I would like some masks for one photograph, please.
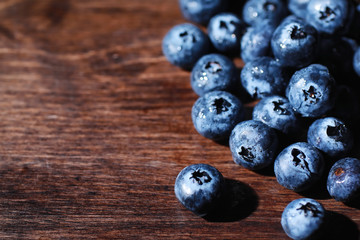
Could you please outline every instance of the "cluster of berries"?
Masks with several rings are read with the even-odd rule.
[[[172,28],[165,36],[162,44],[163,52],[170,63],[186,70],[191,70],[191,85],[194,91],[199,97],[192,107],[192,120],[197,131],[203,136],[217,142],[228,142],[234,162],[248,169],[256,171],[273,165],[274,173],[280,185],[297,192],[312,189],[323,176],[327,176],[327,188],[330,196],[339,201],[348,202],[357,201],[360,197],[360,160],[350,157],[355,141],[356,123],[360,115],[359,100],[356,94],[360,80],[360,4],[350,0],[255,0],[239,1],[241,6],[234,7],[234,0],[178,0],[184,17],[195,24],[188,23],[180,24]],[[225,182],[220,172],[212,166],[205,164],[195,164],[182,169],[175,182],[175,194],[181,203],[196,214],[203,216],[211,211],[222,194]],[[290,203],[283,212],[281,223],[285,232],[293,239],[303,239],[317,235],[324,222],[325,211],[321,204],[312,199],[297,199]],[[252,112],[252,119],[246,119],[244,101],[252,101],[256,103]],[[231,58],[240,56],[244,64],[240,73]],[[207,34],[203,31],[201,26],[207,26]]]

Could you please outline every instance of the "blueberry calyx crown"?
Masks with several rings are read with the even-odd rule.
[[[304,153],[298,149],[294,148],[291,152],[292,157],[293,155],[293,162],[294,166],[299,167],[300,167],[305,170],[306,170],[311,173],[310,169],[309,168],[308,162],[306,161],[305,160],[306,157]]]
[[[320,15],[319,19],[322,20],[326,20],[326,22],[334,21],[336,16],[336,14],[331,8],[327,6],[325,9],[325,11],[320,11]]]
[[[199,185],[203,185],[203,183],[209,183],[212,179],[206,171],[203,171],[197,170],[193,172],[192,173],[192,174],[190,178],[191,179],[195,179],[192,181],[196,181]]]
[[[279,114],[280,115],[289,115],[289,113],[287,109],[281,107],[282,104],[283,106],[284,102],[280,100],[278,101],[274,101],[272,102],[274,106],[273,110]]]
[[[237,153],[241,156],[242,156],[243,159],[248,162],[253,162],[253,160],[255,157],[253,153],[251,152],[251,148],[246,148],[242,146],[241,149],[241,151]]]
[[[305,100],[306,102],[309,98],[310,100],[309,102],[313,104],[316,104],[321,96],[322,95],[318,92],[316,90],[314,86],[310,86],[308,90],[303,90],[304,96],[305,96]]]
[[[303,39],[307,37],[307,33],[301,28],[300,27],[295,25],[295,26],[292,27],[290,34],[291,39],[295,40],[299,39]]]
[[[206,66],[205,64],[205,69],[212,73],[213,74],[217,73],[222,71],[222,67],[218,62],[214,61],[209,61],[211,62],[207,62]]]
[[[340,167],[338,168],[334,171],[334,173],[336,176],[340,176],[345,173],[344,169]]]
[[[328,126],[326,132],[328,136],[336,141],[338,141],[342,139],[346,131],[345,126],[336,122],[335,125],[336,126]]]
[[[218,114],[222,114],[220,113],[228,111],[231,106],[231,104],[229,102],[222,98],[217,98],[217,100],[216,98],[212,104],[212,106],[214,106],[216,110],[217,115]]]
[[[310,213],[311,213],[313,217],[317,217],[319,213],[321,213],[314,204],[313,204],[309,202],[305,203],[307,204],[301,204],[301,207],[296,209],[296,210],[303,211],[305,216],[307,217],[309,212]]]
[[[186,31],[182,32],[178,35],[182,38],[183,42],[185,42],[189,41],[189,38],[194,44],[196,41],[196,39],[194,35],[192,33],[191,35],[187,32],[189,31]]]

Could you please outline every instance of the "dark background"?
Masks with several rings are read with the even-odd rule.
[[[170,65],[162,54],[161,41],[166,32],[176,24],[184,22],[175,0],[1,0],[0,6],[0,239],[184,239],[188,238],[207,239],[288,239],[280,226],[281,212],[290,201],[303,196],[281,187],[270,172],[255,173],[234,164],[228,147],[203,138],[194,130],[190,115],[192,105],[197,97],[190,88],[189,73]],[[173,190],[174,181],[179,171],[188,165],[195,163],[209,163],[220,170],[234,189],[234,208],[227,209],[210,219],[203,219],[186,210],[176,199]],[[323,188],[307,194],[318,199],[331,213],[329,235],[336,239],[355,239],[360,223],[360,211],[355,207],[350,207],[329,198]]]

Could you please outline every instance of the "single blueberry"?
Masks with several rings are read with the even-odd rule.
[[[303,18],[305,15],[306,17],[307,6],[310,0],[288,0],[288,8],[292,14],[293,14],[298,17]]]
[[[354,13],[354,7],[350,0],[310,0],[307,6],[307,9],[305,17],[307,22],[312,25],[321,33],[332,35],[335,34],[341,34],[345,33],[348,29],[353,17]]]
[[[196,130],[203,136],[207,138],[211,139],[215,141],[222,141],[228,139],[229,136],[232,130],[236,125],[238,123],[243,120],[244,116],[244,108],[242,104],[238,98],[231,94],[227,92],[221,91],[213,91],[204,95],[197,100],[194,104],[192,108],[192,120]]]
[[[193,68],[191,74],[191,85],[193,89],[197,95],[202,96],[206,93],[217,90],[228,91],[232,91],[236,85],[239,79],[238,73],[236,68],[233,62],[227,57],[223,55],[219,54],[208,54],[199,59]]]
[[[323,173],[324,166],[324,162],[323,157],[319,150],[307,143],[303,142],[299,142],[291,145],[287,147],[279,154],[275,160],[274,166],[274,170],[278,183],[286,188],[287,188],[296,192],[300,192],[308,189],[316,183],[320,178]]]
[[[353,137],[351,132],[345,124],[344,122],[339,119],[332,117],[326,117],[315,121],[311,124],[308,130],[307,139],[308,142],[331,157],[337,157],[342,156],[348,153],[351,149],[353,145]]]
[[[328,70],[325,66],[318,64],[313,64],[300,70],[295,72],[291,78],[288,86],[286,90],[286,95],[290,103],[296,111],[305,117],[319,117],[327,112],[332,108],[334,104],[335,93],[335,82],[333,78],[330,74]]]
[[[269,21],[275,25],[276,25],[288,14],[286,3],[281,0],[248,0],[245,4],[243,8],[243,19],[247,24],[252,25],[262,24],[264,20]]]
[[[335,200],[345,202],[350,202],[356,199],[360,196],[360,161],[356,158],[351,158],[347,157],[349,158],[344,158],[337,161],[331,168],[328,176],[327,183],[327,189],[329,193]]]
[[[296,240],[313,239],[318,238],[322,233],[323,228],[326,222],[326,212],[322,204],[313,199],[309,198],[302,198],[291,201],[285,208],[282,214],[281,221],[282,228],[289,237]]]
[[[188,70],[191,69],[198,59],[204,55],[208,53],[210,46],[210,41],[207,35],[200,30],[197,26],[187,23],[175,25],[172,29],[171,28],[165,36],[162,42],[162,47],[163,53],[169,62],[174,65]]]
[[[264,168],[273,163],[276,152],[278,145],[278,139],[276,133],[273,129],[261,122],[253,120],[248,120],[237,124],[230,135],[229,144],[233,159],[237,164],[241,165],[247,169],[256,170]]]
[[[222,12],[227,9],[228,5],[228,0],[179,0],[179,3],[181,11],[185,19],[197,23],[204,25],[207,25],[212,16],[216,15],[218,13]]]
[[[353,57],[353,67],[357,75],[360,76],[360,47],[358,48],[357,49]]]
[[[242,60],[246,63],[260,57],[269,55],[271,51],[270,44],[272,35],[276,27],[267,21],[263,23],[252,27],[248,27],[247,30],[243,36],[240,43],[241,47],[241,51],[240,52]]]
[[[260,100],[255,106],[252,114],[253,120],[257,120],[264,123],[270,127],[278,130],[283,133],[287,134],[290,133],[294,133],[300,126],[299,122],[299,118],[296,114],[289,102],[287,98],[280,96],[272,96],[266,97]]]
[[[272,95],[279,95],[283,94],[286,87],[288,83],[289,78],[287,69],[280,66],[279,62],[269,57],[260,57],[246,63],[241,72],[241,82],[243,86],[252,97],[256,99],[260,99],[267,96]]]
[[[176,179],[174,188],[175,194],[180,203],[189,210],[200,216],[204,216],[208,214],[214,207],[221,196],[224,188],[224,179],[221,173],[214,167],[210,165],[206,164],[196,164],[185,167],[179,174]]]
[[[291,15],[286,17],[275,30],[272,37],[271,42],[271,47],[274,55],[276,59],[278,59],[281,65],[290,67],[299,68],[303,67],[313,62],[317,54],[318,44],[318,36],[317,32],[315,28],[308,24],[303,20],[294,16],[295,15]]]

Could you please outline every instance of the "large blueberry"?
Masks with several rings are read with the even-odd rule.
[[[308,2],[311,0],[288,0],[288,8],[291,12],[292,13],[298,17],[302,18],[306,15],[307,8]]]
[[[317,53],[318,45],[318,36],[317,32],[315,28],[308,24],[303,20],[293,15],[290,15],[282,21],[280,25],[276,28],[273,34],[271,41],[271,47],[274,55],[276,59],[278,59],[281,65],[286,66],[297,68],[300,68],[309,64],[315,59]]]
[[[179,3],[181,11],[184,17],[188,20],[197,23],[205,25],[208,24],[208,23],[212,16],[213,16],[227,9],[228,5],[228,0],[179,0]]]
[[[278,145],[278,139],[276,133],[273,129],[261,122],[253,120],[248,120],[237,124],[230,135],[229,144],[233,159],[237,164],[241,165],[246,168],[253,170],[261,169],[273,163],[276,152]]]
[[[356,51],[353,58],[353,67],[358,76],[360,76],[360,46]]]
[[[264,123],[270,127],[278,130],[281,132],[286,134],[291,132],[295,132],[300,126],[299,122],[299,118],[296,114],[289,102],[287,98],[280,96],[273,95],[275,96],[270,96],[262,99],[256,104],[253,110],[252,116],[254,120],[260,121]]]
[[[233,55],[239,51],[240,45],[240,40],[245,30],[245,25],[240,18],[238,18],[235,14],[229,13],[221,13],[212,17],[208,25],[208,34],[211,41],[213,45],[218,51],[229,54]]]
[[[208,54],[199,59],[192,70],[191,75],[191,85],[193,90],[200,96],[201,96],[208,92],[217,90],[228,91],[233,91],[239,79],[238,73],[236,68],[233,62],[227,57],[223,55],[219,54]]]
[[[270,57],[260,57],[246,63],[241,72],[241,82],[243,86],[252,97],[259,99],[271,95],[279,95],[283,94],[286,87],[288,83],[288,73],[287,69],[283,68],[278,62]]]
[[[186,167],[179,173],[176,179],[174,188],[175,194],[180,203],[188,209],[196,214],[200,216],[204,216],[208,214],[214,207],[221,196],[224,188],[224,179],[221,173],[214,167],[210,165],[206,164],[195,164]]]
[[[244,109],[242,104],[238,98],[231,94],[227,92],[221,91],[214,91],[206,94],[199,98],[194,104],[192,108],[192,120],[196,130],[203,136],[207,138],[211,139],[215,141],[221,141],[226,140],[229,136],[232,130],[236,125],[238,123],[243,120],[244,116]]]
[[[320,178],[323,173],[324,166],[324,162],[323,157],[319,150],[307,143],[303,142],[299,142],[291,145],[287,147],[279,154],[275,160],[274,166],[274,170],[277,180],[279,184],[287,188],[296,192],[304,191],[308,189],[316,183]]]
[[[350,24],[352,20],[354,13],[354,7],[350,0],[310,0],[307,6],[306,17],[306,21],[310,24],[314,26],[320,33],[331,34],[341,34],[347,31]]]
[[[344,122],[339,119],[332,117],[326,117],[315,121],[311,124],[308,130],[307,138],[308,142],[331,157],[338,157],[344,155],[350,151],[353,145],[353,137],[351,132],[345,124]]]
[[[248,27],[241,40],[241,50],[240,52],[242,60],[246,63],[260,57],[269,55],[271,51],[270,44],[272,35],[275,29],[275,26],[267,21],[263,21],[265,23],[250,27]]]
[[[197,26],[187,23],[175,25],[172,29],[171,28],[165,36],[162,42],[162,47],[163,53],[169,62],[176,66],[180,67],[187,70],[191,69],[198,59],[207,53],[208,53],[210,46],[210,41],[207,35],[200,30]]]
[[[360,161],[356,158],[344,158],[337,161],[331,168],[328,176],[327,183],[327,189],[329,193],[335,200],[345,202],[350,202],[356,199],[360,196]]]
[[[276,26],[287,14],[287,7],[285,2],[281,0],[248,0],[245,4],[243,8],[243,18],[246,23],[250,25],[255,25],[262,24],[264,20],[270,21]]]
[[[335,94],[334,95],[335,86],[335,82],[333,78],[326,67],[322,65],[318,64],[313,64],[300,70],[295,72],[291,78],[288,86],[286,90],[286,95],[290,103],[296,111],[305,117],[319,117],[329,111],[333,107]]]
[[[291,238],[296,240],[313,239],[317,239],[322,233],[323,228],[326,222],[326,212],[322,204],[313,199],[307,198],[301,198],[291,201],[285,208],[282,214],[281,220],[281,224],[286,234]]]

